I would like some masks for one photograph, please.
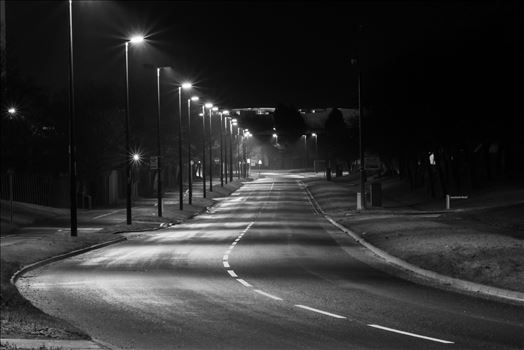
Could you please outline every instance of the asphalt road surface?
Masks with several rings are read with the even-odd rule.
[[[130,235],[128,241],[55,263],[31,272],[19,280],[18,285],[24,295],[46,312],[69,321],[95,338],[121,348],[140,349],[466,349],[524,349],[524,308],[479,299],[416,284],[384,272],[387,267],[316,213],[296,175],[266,174],[266,177],[247,184],[214,207],[211,212],[166,230]]]

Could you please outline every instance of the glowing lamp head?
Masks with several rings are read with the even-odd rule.
[[[273,135],[274,138],[277,138],[277,134],[275,132]]]
[[[218,111],[219,108],[215,106],[216,107],[212,107],[212,111]]]
[[[9,109],[7,110],[10,115],[12,115],[16,114],[16,108],[12,107],[9,107],[11,108],[7,108]]]
[[[140,35],[136,35],[132,37],[129,40],[129,42],[134,44],[141,43],[144,41],[144,37]]]
[[[316,133],[312,133],[313,138],[314,137],[317,137],[317,134]]]
[[[181,87],[183,88],[181,89],[187,90],[192,88],[192,84],[188,82],[184,82],[186,83],[182,83]]]
[[[199,113],[199,117],[200,115],[201,117],[205,115],[203,113]]]
[[[191,99],[191,101],[198,101],[199,99],[199,97],[197,96],[192,96]]]
[[[229,115],[230,114],[229,110],[224,110],[223,113],[225,115]]]
[[[210,109],[214,106],[213,105],[212,103],[207,103],[203,106],[205,106],[205,108]]]
[[[132,155],[132,158],[134,162],[136,162],[140,161],[140,155],[136,153]]]

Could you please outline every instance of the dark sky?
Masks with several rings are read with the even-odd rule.
[[[421,50],[448,51],[471,41],[479,43],[495,29],[496,37],[487,42],[513,42],[518,39],[514,32],[520,30],[514,4],[464,2],[218,2],[130,1],[74,1],[75,75],[79,86],[88,82],[122,85],[123,79],[123,42],[130,34],[142,32],[149,36],[147,45],[131,48],[131,82],[135,94],[154,92],[154,73],[143,68],[144,63],[174,66],[176,78],[194,81],[200,93],[228,107],[273,106],[280,101],[294,104],[299,107],[356,106],[355,73],[349,62],[358,47],[357,30],[359,24],[365,25],[361,48],[369,84],[380,85],[381,71],[391,62],[404,59]],[[6,1],[8,64],[51,92],[67,87],[67,33],[68,10],[67,1],[17,1]],[[493,55],[491,48],[486,47],[486,56]]]

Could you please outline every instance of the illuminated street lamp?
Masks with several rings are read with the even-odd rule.
[[[220,182],[222,188],[224,185],[224,163],[223,156],[224,158],[223,145],[223,112],[219,112],[220,120],[219,128],[220,140]]]
[[[199,100],[199,96],[192,96],[191,98],[187,100],[188,106],[188,118],[187,137],[187,141],[188,163],[188,188],[189,186],[188,195],[188,204],[192,205],[192,175],[193,177],[191,158],[191,123],[190,119],[191,115],[191,101],[195,102]]]
[[[16,108],[13,107],[9,107],[11,108],[7,108],[9,109],[7,110],[10,115],[12,116],[16,115]]]
[[[314,137],[315,141],[315,156],[317,160],[319,158],[318,151],[318,137],[316,133],[312,133],[311,136]],[[316,162],[315,165],[315,174],[317,171],[316,166]]]
[[[178,88],[179,111],[179,124],[178,137],[179,171],[179,210],[183,210],[183,167],[182,144],[182,90],[188,90],[192,88],[192,84],[187,82],[183,82]]]
[[[305,134],[301,135],[304,137],[304,143],[305,159],[305,167],[307,170],[308,160],[307,143],[307,135]]]
[[[231,183],[233,180],[233,155],[232,146],[233,146],[232,142],[233,126],[232,122],[232,118],[228,117],[227,120],[228,120],[228,124],[229,126],[227,130],[229,141],[229,179]]]
[[[125,74],[126,96],[125,123],[126,152],[126,182],[127,180],[126,189],[126,213],[127,223],[129,226],[132,222],[131,207],[131,165],[129,160],[127,157],[131,154],[130,145],[130,136],[129,97],[129,66],[128,51],[129,43],[140,43],[144,41],[144,36],[132,36],[129,40],[125,42]]]
[[[275,144],[278,144],[278,135],[276,133],[272,133],[274,134],[272,135],[275,140]]]

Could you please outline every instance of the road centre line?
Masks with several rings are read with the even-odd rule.
[[[121,210],[116,210],[114,211],[100,215],[93,217],[93,219],[100,219],[100,218],[114,214],[120,211]]]
[[[228,259],[228,255],[227,254],[223,256],[223,261],[227,261]]]
[[[347,317],[335,314],[321,310],[310,307],[303,305],[298,304],[293,306],[297,307],[311,311],[329,316],[340,319],[347,319]]]
[[[441,343],[448,344],[454,344],[454,342],[425,336],[408,332],[398,330],[378,325],[374,324],[368,324],[368,326],[392,332],[410,336],[428,340]]]
[[[283,299],[281,298],[270,294],[257,289],[254,290],[254,291],[259,294],[263,295],[272,299],[280,301],[283,301]]]
[[[244,285],[246,287],[251,287],[253,286],[249,284],[249,283],[242,279],[238,278],[236,280],[240,283]]]
[[[230,268],[230,266],[228,262],[227,261],[223,261],[223,264],[225,268]]]
[[[239,276],[232,270],[227,270],[227,271],[231,277],[236,278]]]

